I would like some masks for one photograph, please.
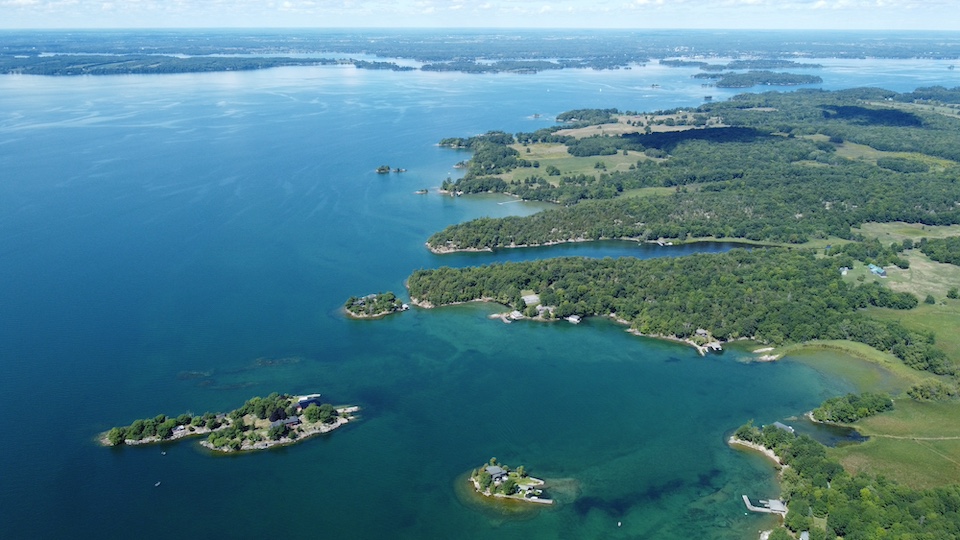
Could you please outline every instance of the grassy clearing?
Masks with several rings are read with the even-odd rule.
[[[917,241],[921,238],[942,238],[950,236],[960,236],[960,225],[940,226],[930,226],[919,224],[901,222],[879,223],[864,223],[859,229],[854,227],[853,232],[858,232],[869,238],[877,238],[883,243],[901,242],[906,239]]]
[[[861,471],[887,476],[915,488],[927,488],[960,482],[960,425],[956,420],[960,414],[960,402],[928,403],[917,403],[903,398],[896,401],[895,410],[857,422],[856,427],[860,432],[871,437],[870,441],[860,445],[853,445],[830,450],[849,471]]]
[[[534,175],[543,177],[555,185],[559,182],[559,177],[580,174],[597,177],[604,172],[627,171],[639,161],[652,159],[639,152],[628,152],[626,156],[621,152],[615,155],[603,156],[577,157],[568,154],[566,145],[555,143],[536,143],[526,146],[516,144],[511,146],[519,151],[521,158],[532,162],[537,160],[540,164],[540,168],[518,168],[498,176],[507,181],[516,180],[522,180]],[[548,165],[556,167],[560,172],[560,176],[546,176],[545,169]],[[603,168],[597,168],[598,163],[602,164]]]
[[[960,483],[960,441],[917,441],[902,439],[875,438],[862,444],[831,449],[830,453],[839,460],[846,470],[852,473],[861,472],[884,476],[916,489],[923,489]]]
[[[939,114],[945,116],[956,118],[960,118],[960,111],[954,106],[915,103],[885,102],[868,102],[871,106],[883,107],[908,111],[917,111],[917,110]]]
[[[583,138],[595,135],[619,135],[643,132],[647,126],[653,132],[662,132],[683,131],[695,128],[691,125],[679,125],[688,120],[692,120],[695,113],[691,111],[682,111],[674,114],[658,115],[641,114],[637,115],[616,115],[617,123],[612,123],[588,126],[580,128],[559,130],[556,134]],[[727,127],[721,121],[720,117],[709,117],[706,123],[706,127]],[[673,122],[673,126],[662,122]]]
[[[878,150],[866,145],[848,142],[837,145],[836,155],[851,160],[868,162],[876,164],[877,160],[883,158],[903,158],[926,163],[929,167],[942,168],[956,164],[953,161],[913,152],[895,152]]]
[[[936,337],[936,344],[955,363],[960,363],[960,307],[960,300],[951,300],[947,299],[932,305],[921,303],[917,308],[908,311],[896,310],[885,308],[868,308],[867,315],[880,320],[896,320],[910,330],[933,332]]]
[[[922,300],[929,294],[939,301],[944,299],[949,288],[960,285],[960,267],[951,264],[941,263],[932,260],[918,250],[908,250],[903,253],[910,263],[910,268],[905,270],[896,269],[892,270],[888,269],[888,283],[891,289],[898,291],[906,291],[915,294]]]
[[[629,198],[630,197],[639,198],[659,196],[668,196],[673,194],[677,191],[675,187],[648,187],[646,188],[641,188],[626,190],[621,194],[621,197]],[[691,185],[686,187],[691,188]]]
[[[956,422],[960,415],[960,402],[956,401],[921,403],[906,399],[898,399],[895,404],[895,410],[862,420],[857,424],[860,431],[866,434],[893,437],[913,437],[926,438],[953,437],[960,440],[960,422]]]
[[[923,301],[929,293],[938,303],[944,301],[948,290],[952,287],[960,285],[960,267],[931,260],[918,250],[907,250],[902,255],[910,262],[910,268],[902,269],[895,267],[885,267],[888,277],[881,278],[871,273],[863,263],[856,262],[844,278],[848,283],[865,283],[873,281],[877,281],[893,290],[901,292],[910,292]]]

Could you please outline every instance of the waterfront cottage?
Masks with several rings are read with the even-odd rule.
[[[490,474],[494,482],[498,483],[507,478],[507,472],[499,466],[487,466],[485,469],[488,474]]]

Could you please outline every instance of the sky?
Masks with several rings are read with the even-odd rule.
[[[614,28],[649,29],[678,28],[745,29],[960,30],[960,2],[956,0],[552,0],[109,0],[0,0],[0,28],[192,28],[248,27],[383,28]]]

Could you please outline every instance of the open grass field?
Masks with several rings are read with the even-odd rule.
[[[858,232],[869,238],[877,238],[883,243],[901,242],[906,239],[910,239],[915,242],[924,237],[929,238],[942,238],[950,236],[960,236],[960,225],[940,226],[931,226],[903,222],[875,223],[864,223],[859,229],[854,227],[853,232]]]
[[[909,269],[901,269],[893,266],[885,267],[888,278],[881,278],[872,274],[863,263],[857,262],[845,277],[845,281],[856,284],[863,275],[863,282],[877,281],[895,291],[914,293],[922,302],[928,294],[933,296],[938,303],[945,300],[946,294],[950,288],[960,286],[960,267],[931,260],[918,250],[906,250],[903,255],[910,263]]]
[[[960,118],[960,109],[955,108],[955,106],[937,104],[919,103],[910,103],[879,101],[867,102],[872,106],[889,108],[910,111],[919,111],[930,112],[954,118]]]
[[[529,161],[537,161],[541,164],[539,168],[518,168],[498,176],[507,181],[516,180],[523,180],[531,176],[541,176],[556,186],[561,176],[565,176],[580,174],[597,177],[603,172],[626,171],[639,161],[649,160],[653,159],[640,152],[629,152],[625,155],[621,152],[615,155],[603,156],[577,157],[568,154],[566,145],[555,143],[536,143],[525,146],[519,144],[511,145],[520,153],[520,157]],[[547,176],[545,169],[549,164],[555,167],[561,172],[560,176]],[[597,163],[601,163],[604,168],[597,168]]]
[[[869,162],[875,164],[879,158],[903,158],[921,162],[933,168],[943,168],[955,164],[955,162],[941,158],[930,156],[925,154],[910,152],[894,152],[878,150],[866,145],[858,144],[849,142],[845,142],[837,146],[836,154],[841,157],[852,160]]]
[[[894,320],[898,321],[910,330],[919,331],[932,331],[936,337],[937,346],[956,364],[960,364],[960,300],[943,299],[932,305],[921,303],[917,308],[907,311],[897,310],[886,308],[869,308],[866,313],[875,319],[884,320]]]
[[[943,300],[950,288],[960,285],[960,267],[950,264],[937,262],[930,259],[918,250],[909,250],[904,253],[910,264],[910,269],[894,271],[888,271],[889,276],[887,280],[891,289],[899,291],[908,291],[923,299],[929,294],[939,301]]]
[[[636,115],[616,115],[617,123],[595,125],[578,128],[559,130],[557,134],[582,138],[597,135],[619,135],[642,132],[649,126],[651,132],[667,132],[694,129],[693,125],[683,125],[687,120],[691,120],[695,114],[691,111],[681,111],[673,114],[657,115],[640,114]],[[719,117],[712,117],[707,119],[705,127],[726,127]],[[667,121],[674,123],[676,125],[667,125]]]
[[[907,399],[898,399],[893,410],[858,422],[856,426],[860,432],[871,437],[868,442],[829,450],[851,472],[859,471],[883,475],[915,488],[927,488],[960,482],[960,421],[960,402],[932,403],[917,403]]]

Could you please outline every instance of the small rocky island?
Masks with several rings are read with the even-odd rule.
[[[100,436],[100,441],[104,446],[133,445],[149,444],[196,436],[207,435],[207,439],[199,444],[217,452],[253,451],[296,443],[318,434],[332,431],[355,419],[360,407],[354,406],[335,407],[328,403],[321,403],[320,394],[297,396],[274,393],[264,398],[258,396],[247,401],[243,406],[228,413],[206,413],[202,415],[183,414],[177,417],[168,417],[162,414],[153,418],[136,420],[128,426],[113,428]]]
[[[472,472],[469,479],[474,485],[476,492],[484,496],[510,499],[543,504],[553,504],[553,500],[544,496],[545,481],[529,476],[522,465],[515,470],[504,464],[498,463],[496,458],[491,458],[489,462]]]
[[[396,173],[402,173],[407,171],[403,168],[392,168],[388,165],[381,165],[377,167],[376,172],[378,174],[387,174],[391,172]]]
[[[394,313],[408,310],[409,306],[400,299],[392,292],[389,292],[372,294],[361,297],[350,297],[344,305],[347,315],[354,318],[379,318]]]

